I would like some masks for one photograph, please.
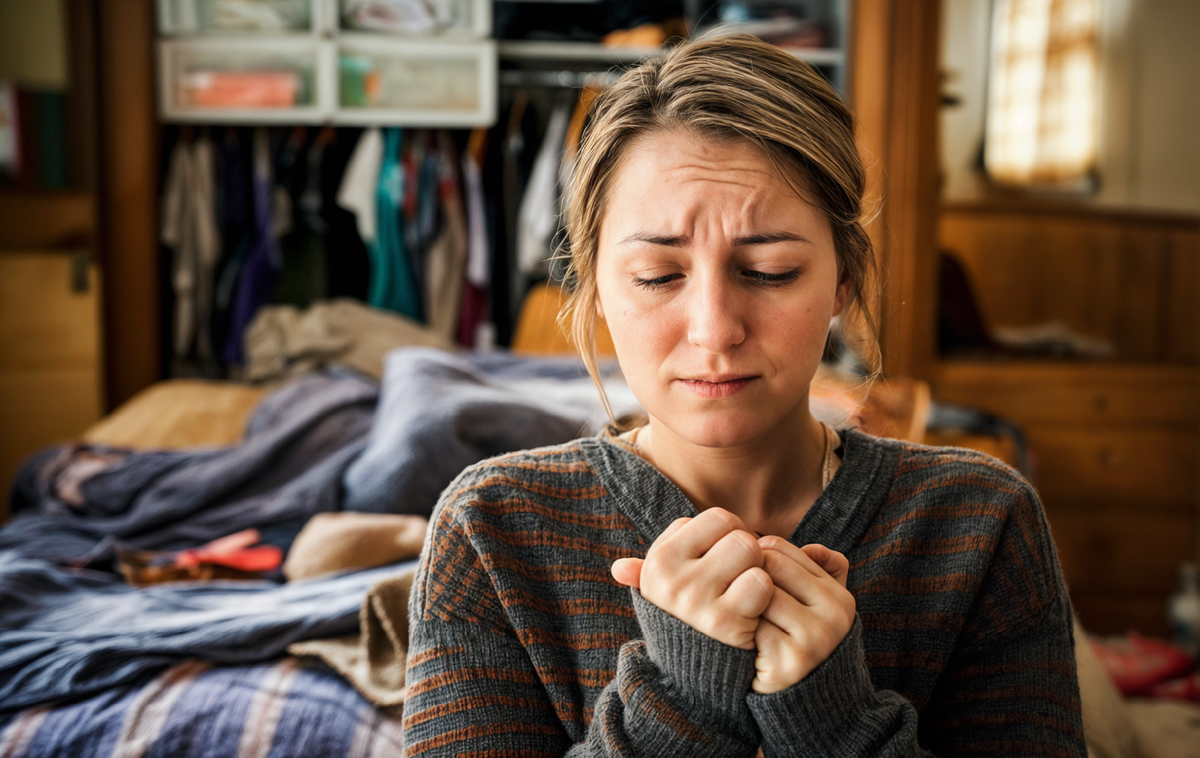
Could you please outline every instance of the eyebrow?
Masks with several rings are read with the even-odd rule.
[[[769,244],[792,241],[808,243],[809,239],[794,233],[781,231],[760,233],[734,239],[734,245],[738,247]],[[645,243],[669,247],[684,247],[690,239],[685,236],[672,236],[641,232],[637,232],[621,240],[619,244],[638,243]]]

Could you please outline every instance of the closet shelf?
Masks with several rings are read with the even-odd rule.
[[[291,35],[248,38],[174,38],[159,41],[160,114],[164,121],[177,123],[387,125],[448,128],[486,126],[494,122],[496,107],[496,46],[493,40],[403,40],[381,35],[347,34],[330,40]]]
[[[646,58],[656,56],[662,51],[658,48],[612,47],[590,42],[503,40],[498,43],[498,52],[501,59],[510,60],[547,60],[584,61],[610,63],[635,63]]]
[[[590,42],[503,40],[498,43],[499,57],[504,60],[540,60],[585,61],[612,63],[633,63],[660,54],[661,48],[612,47]],[[842,65],[845,61],[845,51],[839,48],[781,48],[792,55],[815,65]]]

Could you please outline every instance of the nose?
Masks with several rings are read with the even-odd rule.
[[[736,286],[722,273],[707,275],[701,274],[694,277],[692,290],[688,305],[688,339],[690,343],[713,353],[722,353],[743,342],[745,338],[745,323]]]

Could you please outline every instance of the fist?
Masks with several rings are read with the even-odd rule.
[[[771,578],[764,569],[765,551],[756,538],[735,515],[723,509],[711,507],[696,517],[677,519],[652,544],[644,559],[620,559],[612,565],[612,574],[619,582],[639,589],[646,600],[700,632],[727,645],[749,650],[754,649],[759,619],[772,600],[775,588]]]
[[[852,628],[856,610],[855,598],[846,587],[849,565],[845,556],[822,545],[812,544],[799,548],[778,537],[768,536],[758,540],[764,551],[764,569],[772,579],[774,587],[770,601],[755,632],[756,676],[752,683],[753,691],[765,694],[780,691],[800,681],[831,655]]]

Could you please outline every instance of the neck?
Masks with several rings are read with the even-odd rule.
[[[679,487],[699,511],[719,506],[735,514],[751,529],[763,535],[772,534],[788,538],[822,492],[826,439],[823,425],[812,417],[805,402],[794,419],[786,419],[764,435],[743,445],[718,448],[699,446],[687,441],[653,418],[637,437],[637,444],[643,456]]]

